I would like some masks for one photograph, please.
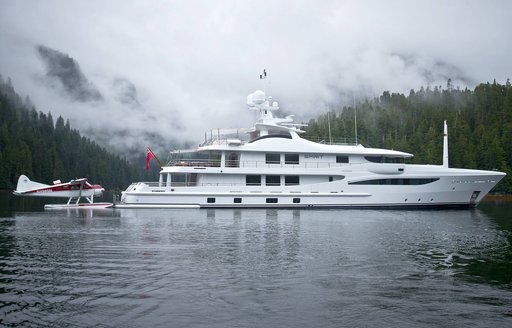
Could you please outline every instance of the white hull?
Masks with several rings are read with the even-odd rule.
[[[302,208],[307,207],[441,207],[445,206],[462,207],[472,207],[477,205],[481,200],[504,175],[490,171],[480,171],[466,170],[473,173],[479,172],[484,174],[474,174],[440,177],[437,181],[423,185],[351,185],[347,183],[350,179],[325,183],[296,186],[283,186],[276,188],[267,187],[225,186],[169,187],[152,187],[145,183],[133,184],[123,195],[123,202],[115,207],[162,208],[185,207],[202,207],[206,208],[227,207],[231,208],[242,207],[263,207],[267,208],[284,207]],[[268,203],[268,198],[277,199],[275,203]],[[209,203],[208,199],[215,198],[215,203]],[[436,176],[430,173],[428,177]]]

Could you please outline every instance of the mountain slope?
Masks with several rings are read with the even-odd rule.
[[[147,175],[143,170],[143,162],[139,166],[135,166],[119,156],[109,152],[94,142],[80,135],[79,131],[71,128],[69,122],[64,122],[63,117],[58,117],[55,124],[51,115],[36,111],[28,98],[24,100],[16,93],[9,79],[6,83],[0,76],[0,189],[11,189],[15,188],[19,175],[24,174],[28,176],[33,180],[48,183],[56,179],[64,181],[79,177],[86,177],[95,183],[101,184],[107,189],[125,189],[132,181],[149,180],[155,180],[155,171]]]

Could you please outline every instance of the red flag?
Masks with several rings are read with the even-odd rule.
[[[146,171],[150,170],[149,169],[149,163],[151,159],[151,158],[155,157],[154,156],[153,152],[149,149],[149,146],[146,151]]]

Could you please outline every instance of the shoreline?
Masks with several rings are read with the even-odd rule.
[[[487,194],[482,200],[482,202],[498,202],[496,201],[503,202],[512,202],[512,194],[506,193],[501,193],[497,194]]]

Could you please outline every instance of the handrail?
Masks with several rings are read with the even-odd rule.
[[[314,168],[329,168],[344,167],[352,165],[352,163],[344,163],[322,162],[318,161],[310,162],[302,162],[298,164],[286,163],[287,162],[273,163],[268,163],[265,161],[250,161],[230,160],[226,160],[225,167],[230,168],[284,168],[291,169]],[[217,160],[193,159],[182,159],[180,160],[172,160],[168,162],[166,166],[191,167],[221,167],[221,161]]]
[[[309,136],[300,136],[304,139],[314,142],[322,144],[335,145],[357,145],[358,143],[356,139],[354,138],[349,137],[331,138],[327,137]]]
[[[317,143],[321,144],[336,145],[358,145],[360,142],[356,139],[352,137],[341,137],[335,138],[312,136],[308,136],[302,135],[301,138]],[[224,145],[228,144],[228,141],[232,139],[236,139],[241,141],[241,145],[249,141],[249,138],[246,136],[234,136],[230,137],[225,135],[213,135],[200,144],[199,143],[199,147],[207,146],[215,144],[220,145]]]
[[[260,184],[260,185],[255,184],[239,183],[208,183],[182,182],[178,183],[174,182],[171,186],[167,186],[164,181],[161,186],[158,182],[136,182],[129,187],[143,186],[151,188],[161,188],[158,190],[168,190],[181,187],[205,187],[228,186],[242,186],[250,188],[246,191],[254,191],[258,187],[282,187],[284,186],[289,187],[298,186],[298,184],[278,185],[273,184],[271,185]]]

